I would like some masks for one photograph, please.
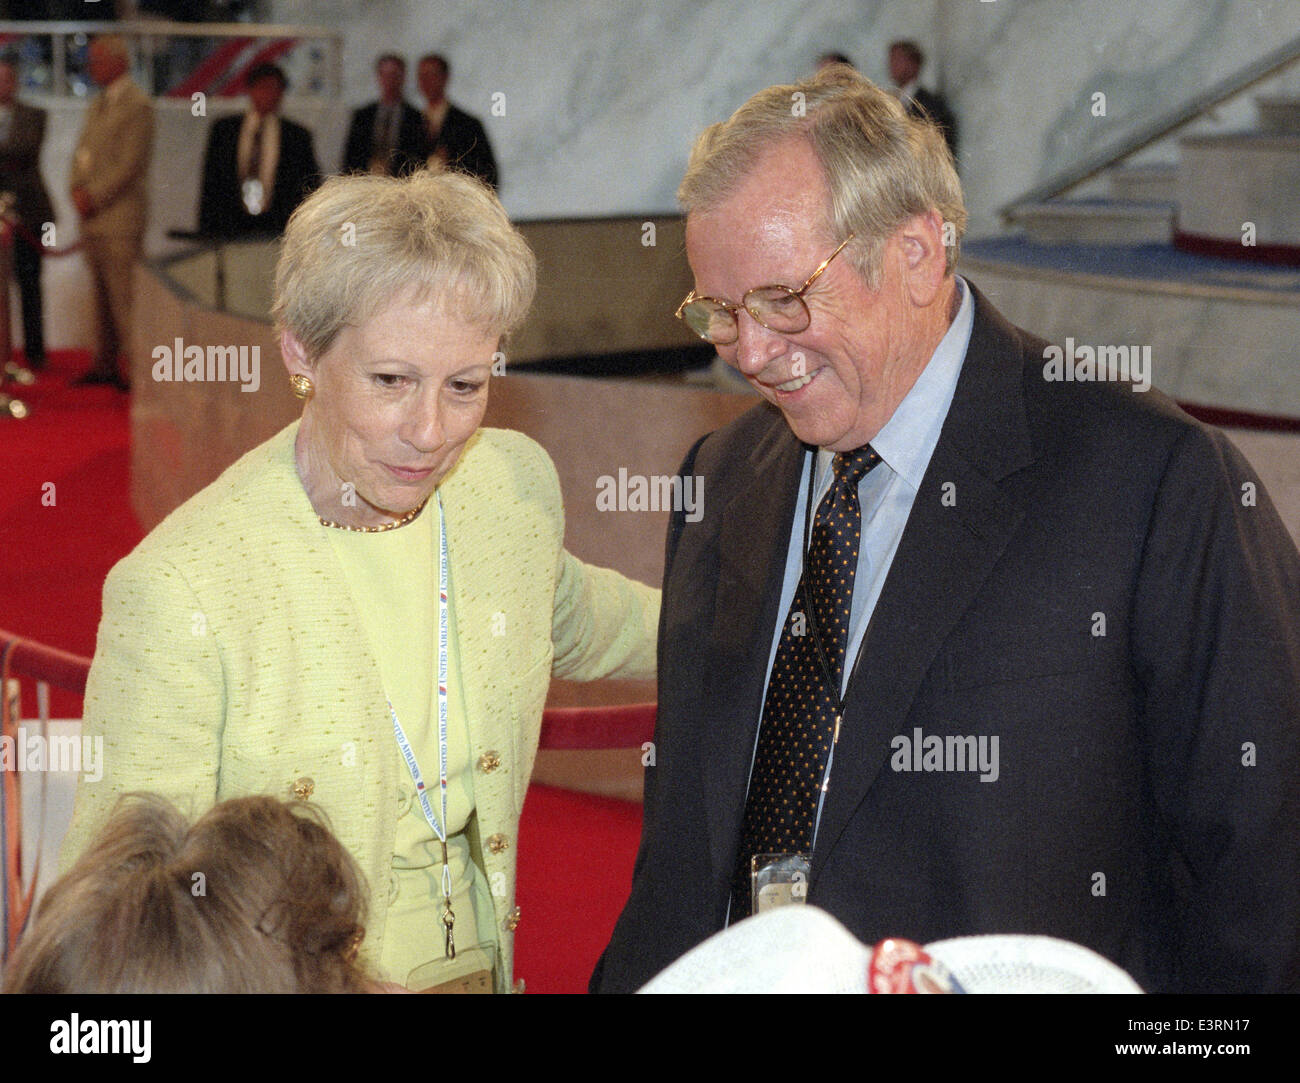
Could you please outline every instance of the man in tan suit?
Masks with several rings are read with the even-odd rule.
[[[125,41],[112,35],[95,38],[89,49],[88,74],[103,90],[91,101],[74,156],[71,174],[71,197],[81,217],[82,244],[94,284],[99,330],[98,351],[92,369],[77,382],[81,384],[108,384],[124,391],[130,387],[119,368],[119,356],[125,346],[130,322],[132,268],[141,251],[146,219],[146,186],[153,132],[153,118],[150,98],[130,79]]]

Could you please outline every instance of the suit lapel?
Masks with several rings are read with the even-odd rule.
[[[744,475],[746,483],[723,507],[718,547],[720,554],[713,624],[706,656],[703,699],[709,716],[698,721],[706,734],[703,745],[711,853],[715,867],[729,876],[739,835],[773,632],[776,625],[786,558],[804,448],[774,409],[770,429],[754,448]],[[773,515],[772,493],[781,494]]]
[[[1031,462],[1032,454],[1020,382],[1023,372],[1020,346],[1010,326],[975,292],[976,314],[970,343],[948,416],[915,501],[862,646],[863,656],[847,693],[842,730],[814,854],[813,878],[888,759],[891,739],[902,729],[917,693],[944,640],[973,601],[1025,514],[995,483]]]

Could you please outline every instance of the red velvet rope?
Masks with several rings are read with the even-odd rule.
[[[657,703],[642,704],[549,709],[544,712],[541,732],[540,747],[546,749],[592,749],[637,748],[653,740]]]
[[[69,255],[79,250],[83,246],[80,240],[62,248],[55,248],[48,246],[12,214],[0,215],[0,243],[7,247],[12,244],[14,232],[20,235],[43,257],[60,257]]]
[[[587,749],[634,748],[652,740],[656,715],[656,703],[548,709],[543,714],[540,747],[550,749]],[[0,629],[0,652],[7,654],[10,669],[14,674],[45,682],[78,695],[83,695],[91,662],[88,658],[50,647]]]
[[[86,679],[91,663],[91,659],[37,643],[0,629],[0,650],[7,658],[10,671],[16,675],[47,683],[79,695],[84,695]]]

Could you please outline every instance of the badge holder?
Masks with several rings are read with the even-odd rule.
[[[804,854],[756,854],[751,859],[751,912],[755,915],[788,905],[801,905],[806,903],[810,869],[810,857]]]
[[[496,947],[493,942],[482,942],[471,949],[458,951],[455,960],[437,959],[413,969],[410,973],[405,984],[412,992],[434,994],[490,994],[495,991]]]
[[[262,182],[256,178],[249,178],[241,184],[241,198],[247,212],[253,216],[260,214],[265,208],[264,192]]]

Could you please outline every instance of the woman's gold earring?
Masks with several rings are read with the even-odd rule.
[[[310,398],[314,392],[314,386],[310,378],[301,374],[293,374],[290,381],[293,394],[300,399],[305,400]]]

